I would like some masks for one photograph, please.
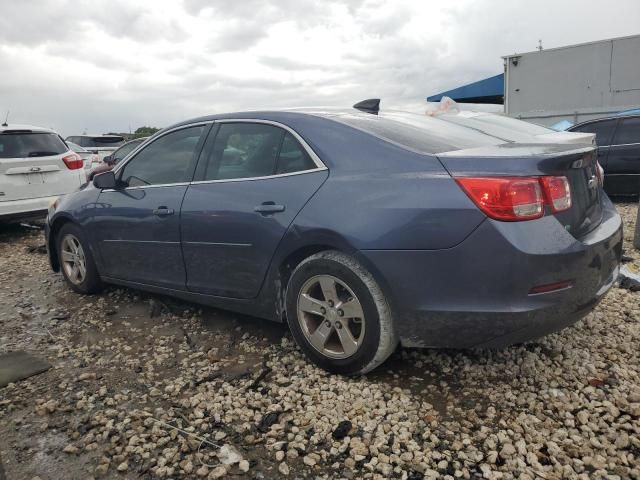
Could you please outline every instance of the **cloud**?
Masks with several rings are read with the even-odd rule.
[[[521,0],[498,4],[489,0],[452,0],[440,3],[405,0],[237,0],[139,0],[135,2],[128,0],[0,0],[0,78],[0,114],[10,109],[12,121],[53,127],[66,136],[86,130],[96,132],[125,131],[143,124],[161,126],[193,116],[218,112],[312,105],[351,105],[362,98],[381,97],[385,107],[422,109],[427,95],[503,71],[500,55],[533,50],[541,37],[546,48],[637,33],[640,4],[632,0],[621,0],[615,7],[591,2],[587,8],[580,0],[528,2]]]

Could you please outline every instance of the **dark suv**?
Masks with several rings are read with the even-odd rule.
[[[596,142],[598,146],[598,160],[605,172],[605,180],[604,187],[606,192],[611,195],[640,195],[640,115],[628,115],[603,118],[580,123],[568,129],[570,131],[586,132],[596,134]]]

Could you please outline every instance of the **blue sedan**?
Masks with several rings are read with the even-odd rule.
[[[366,112],[354,109],[303,109],[213,115],[183,122],[155,134],[123,159],[114,170],[96,176],[91,184],[58,200],[50,209],[46,229],[50,263],[77,293],[94,294],[106,283],[132,287],[287,323],[299,346],[312,362],[330,371],[350,375],[366,373],[382,363],[398,346],[447,348],[501,347],[543,335],[571,324],[590,312],[616,280],[622,245],[621,219],[602,189],[602,174],[592,145],[514,144],[478,131],[425,116],[399,112]]]

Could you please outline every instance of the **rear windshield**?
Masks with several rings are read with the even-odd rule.
[[[510,129],[523,133],[531,135],[539,135],[553,133],[556,131],[546,127],[533,123],[501,115],[489,114],[483,114],[476,117],[471,117],[476,121]]]
[[[505,143],[504,139],[499,138],[479,132],[473,129],[443,121],[439,119],[422,115],[400,112],[381,112],[377,115],[355,112],[345,114],[331,115],[332,119],[374,135],[413,151],[424,154],[434,154],[464,149]]]
[[[10,132],[0,134],[0,158],[22,158],[46,156],[57,155],[67,152],[69,149],[57,134],[45,132]]]
[[[88,144],[82,146],[89,147],[94,147],[98,148],[101,147],[105,147],[116,148],[124,144],[124,139],[121,137],[93,137],[89,138],[86,138],[85,141]]]
[[[463,111],[461,114],[447,114],[441,115],[436,118],[459,125],[471,128],[486,134],[507,140],[528,143],[535,141],[536,135],[543,134],[554,133],[555,131],[533,124],[519,120],[493,115],[482,114],[478,115],[465,115]]]

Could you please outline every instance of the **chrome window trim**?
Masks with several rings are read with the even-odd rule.
[[[323,168],[317,168],[294,172],[281,174],[277,174],[265,176],[255,177],[249,177],[226,179],[193,181],[189,183],[192,185],[196,185],[216,183],[228,183],[232,182],[253,181],[259,180],[279,178],[292,176],[312,173],[329,170],[325,167]]]
[[[131,161],[142,147],[146,147],[165,135],[178,130],[192,127],[213,124],[236,123],[254,123],[270,125],[278,127],[293,135],[307,153],[311,158],[315,164],[316,168],[293,172],[256,177],[249,177],[229,179],[209,180],[205,180],[186,182],[129,187],[122,189],[127,191],[132,190],[143,190],[149,188],[158,188],[179,186],[248,181],[285,177],[329,170],[311,147],[308,144],[297,132],[288,126],[276,121],[260,119],[233,119],[222,119],[197,122],[191,124],[183,125],[173,128],[164,132],[150,142],[145,141],[129,154],[129,158],[125,159],[113,171],[115,175]],[[104,192],[111,192],[116,191],[115,189],[105,189]]]
[[[635,142],[633,143],[617,144],[605,145],[609,147],[626,146],[640,146],[640,142]]]
[[[121,189],[115,190],[117,189],[104,189],[103,192],[126,191],[145,190],[143,189],[156,188],[170,187],[181,186],[188,186],[191,182],[179,182],[177,183],[161,184],[147,185],[128,187]]]

